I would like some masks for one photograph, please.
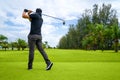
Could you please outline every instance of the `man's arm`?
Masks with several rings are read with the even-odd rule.
[[[22,14],[22,17],[26,19],[29,19],[31,22],[31,19],[29,15],[32,11],[30,10],[27,11],[29,12],[25,12],[25,9]]]

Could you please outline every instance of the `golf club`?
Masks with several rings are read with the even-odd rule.
[[[50,17],[56,19],[63,21],[63,25],[65,25],[65,20],[64,20],[60,18],[51,16],[46,14],[41,14],[44,16]],[[29,10],[28,9],[24,9],[25,12],[28,12]],[[31,10],[30,10],[30,11],[35,12]]]
[[[63,25],[65,25],[65,20],[62,19],[57,17],[49,16],[51,15],[41,14],[44,16],[50,17],[56,19],[63,21]]]

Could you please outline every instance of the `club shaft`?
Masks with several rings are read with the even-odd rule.
[[[63,19],[56,17],[44,14],[41,14],[48,17],[49,17],[60,20],[65,21]]]

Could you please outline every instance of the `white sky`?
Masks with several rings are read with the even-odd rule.
[[[27,36],[29,33],[30,27],[30,23],[29,21],[24,19],[21,17],[23,9],[30,9],[34,11],[35,11],[36,8],[41,8],[43,11],[43,13],[53,16],[58,17],[66,20],[66,25],[64,26],[61,21],[46,17],[43,17],[44,21],[42,28],[43,43],[44,41],[48,41],[48,44],[53,47],[57,45],[61,37],[67,33],[69,26],[69,24],[73,24],[77,22],[78,19],[84,11],[86,9],[92,9],[94,4],[99,4],[100,7],[102,3],[108,4],[112,4],[112,9],[116,9],[117,10],[117,14],[120,22],[120,8],[119,6],[120,0],[0,0],[0,34],[2,34],[8,37],[9,41],[14,41],[18,39],[19,38],[23,39],[27,41]]]

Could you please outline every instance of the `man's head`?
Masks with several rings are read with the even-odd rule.
[[[43,11],[39,8],[37,8],[36,11],[36,13],[41,14],[42,12]]]
[[[41,16],[42,16],[42,11],[39,7],[38,9],[37,7],[36,12],[37,13]]]

